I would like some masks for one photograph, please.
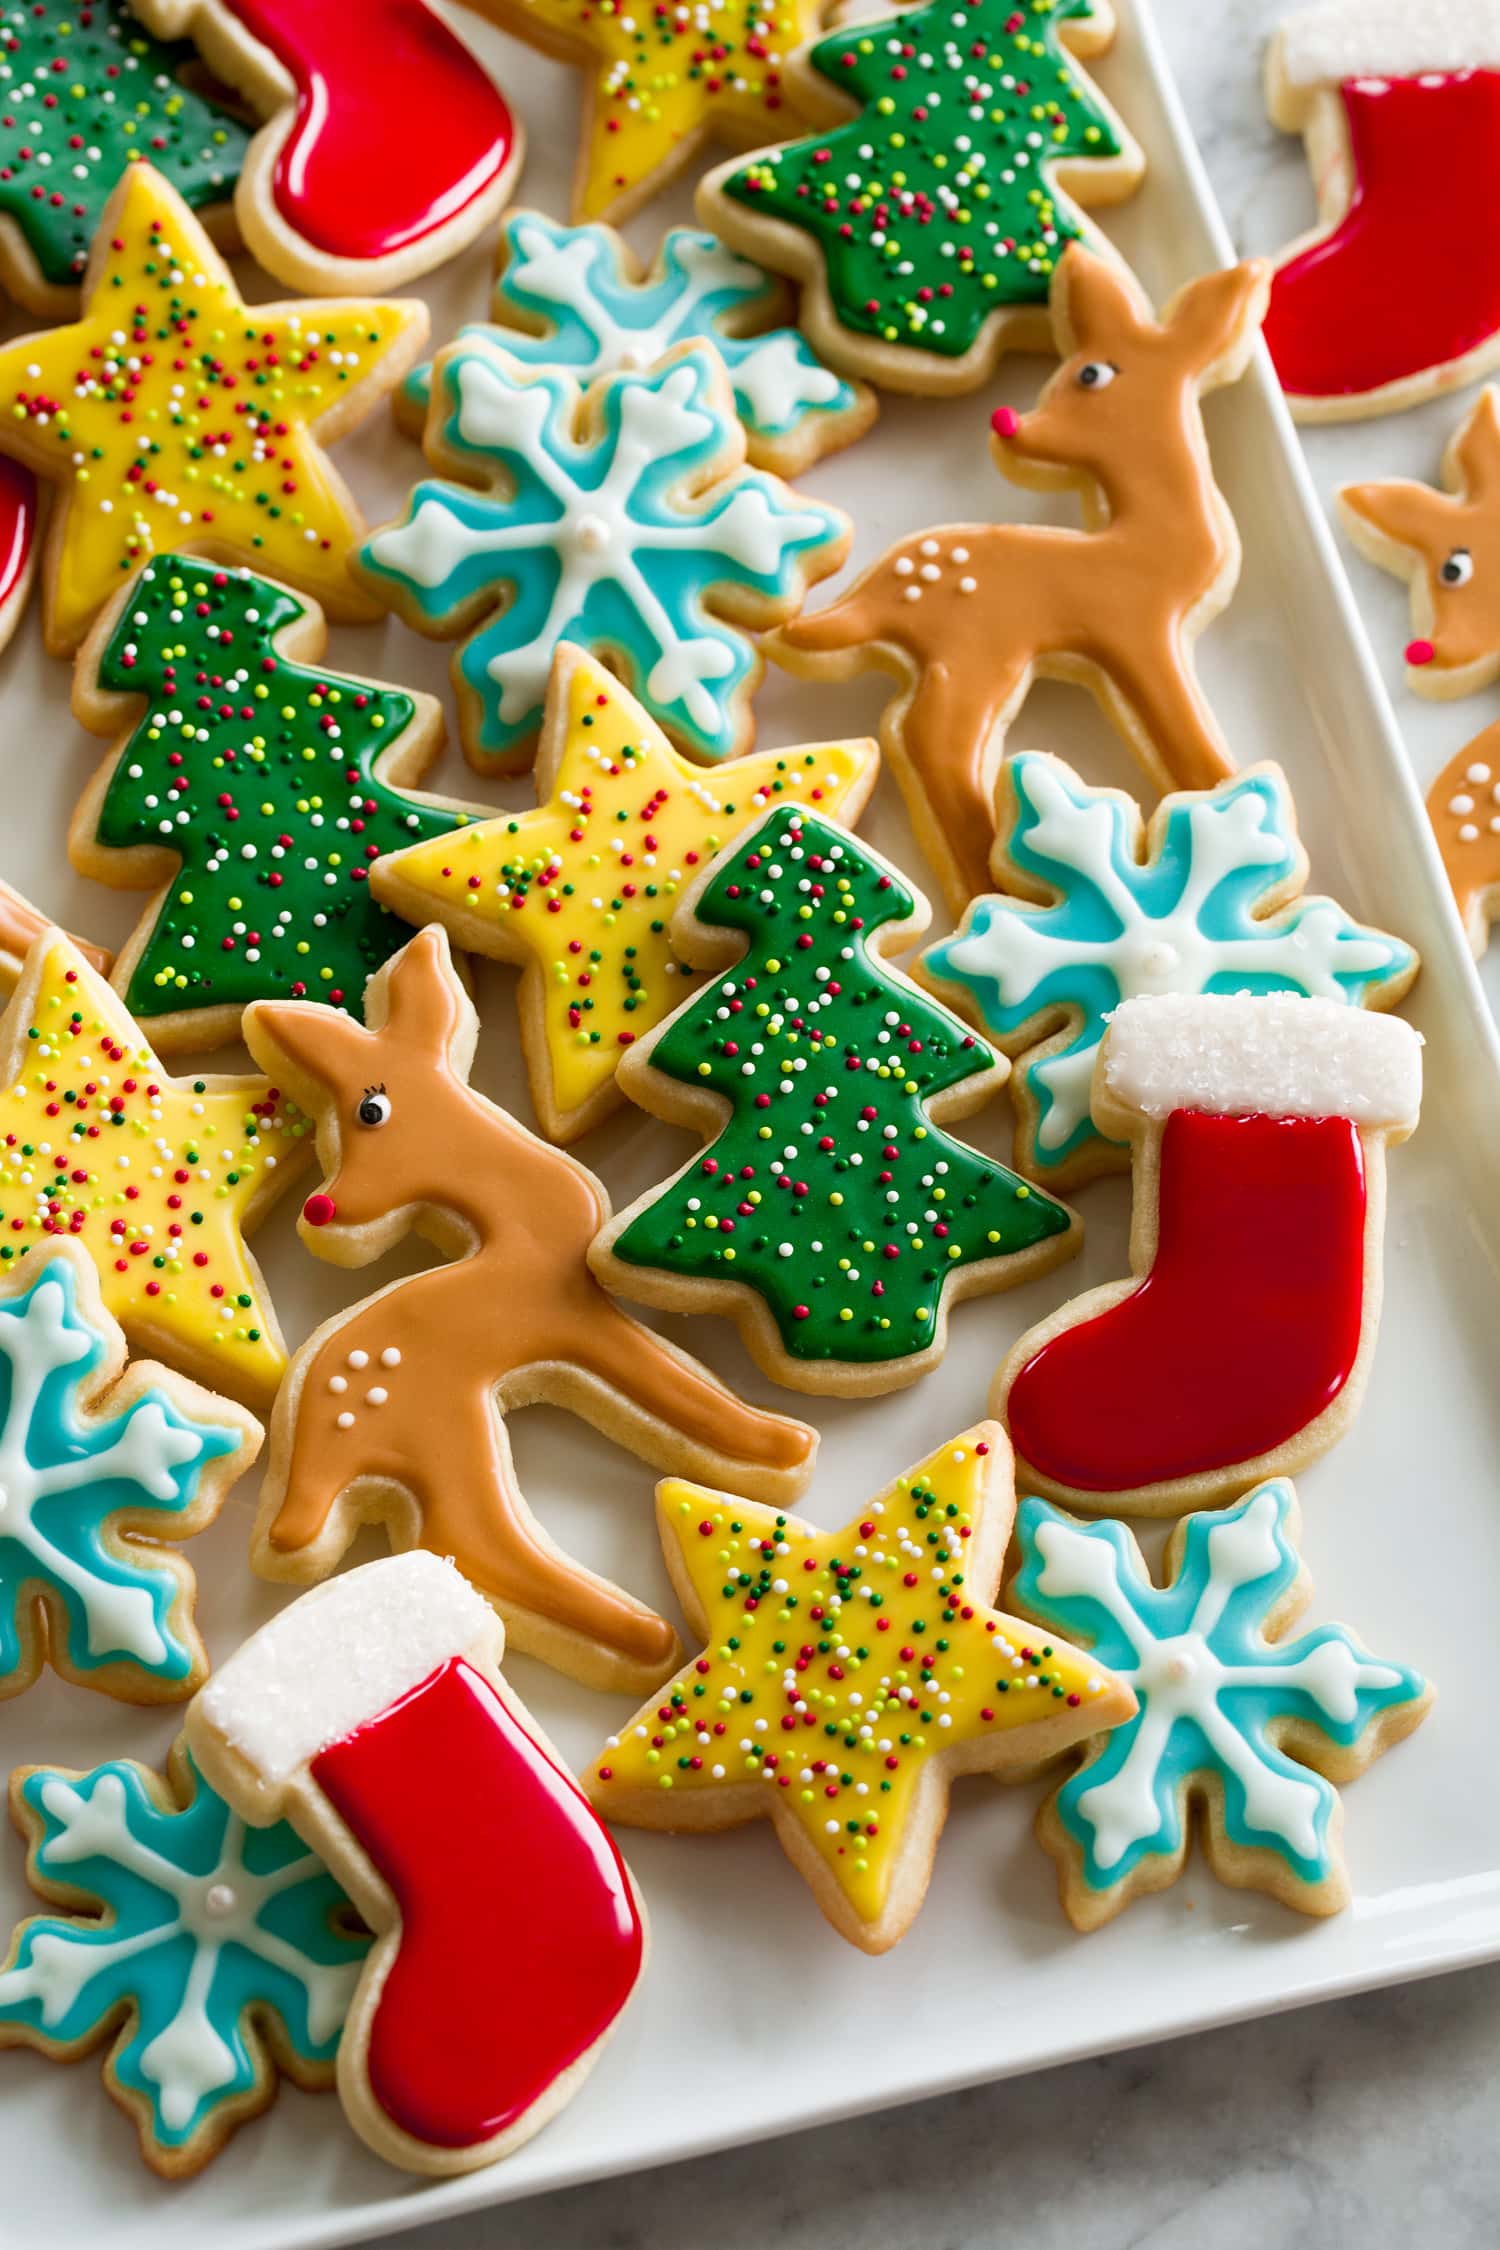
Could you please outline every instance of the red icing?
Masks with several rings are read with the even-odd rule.
[[[0,455],[0,609],[8,602],[23,580],[31,559],[36,530],[37,488],[32,471]]]
[[[1364,1155],[1357,1128],[1347,1119],[1227,1117],[1180,1111],[1169,1117],[1162,1137],[1157,1255],[1142,1285],[1108,1311],[1052,1338],[1022,1369],[1009,1392],[1008,1421],[1017,1453],[1035,1470],[1064,1486],[1091,1492],[1119,1492],[1251,1461],[1296,1435],[1333,1401],[1353,1370],[1362,1328],[1366,1202]]]
[[[295,125],[276,162],[272,192],[279,212],[319,253],[351,259],[378,258],[418,242],[461,212],[490,186],[509,161],[516,141],[512,114],[499,91],[464,44],[422,0],[225,0],[233,16],[282,63],[298,89]]]
[[[1341,86],[1356,185],[1349,209],[1334,233],[1289,260],[1275,275],[1264,333],[1282,383],[1295,396],[1331,398],[1366,392],[1456,361],[1500,331],[1500,229],[1495,225],[1496,149],[1500,147],[1500,72],[1474,71],[1405,79],[1356,79]]]
[[[381,1714],[317,1755],[310,1770],[394,1893],[402,1920],[401,1944],[377,2000],[368,2046],[369,2081],[376,2104],[395,2127],[436,2148],[467,2148],[494,2138],[523,2117],[604,2034],[631,1994],[641,1968],[644,1931],[615,1843],[573,1782],[530,1737],[492,1687],[466,1661],[455,1657]]]

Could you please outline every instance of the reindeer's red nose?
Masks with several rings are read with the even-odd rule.
[[[991,420],[992,429],[1002,438],[1011,440],[1017,433],[1021,425],[1021,415],[1011,406],[1001,406],[994,411]]]
[[[332,1222],[336,1215],[336,1205],[332,1197],[320,1191],[307,1198],[303,1207],[303,1217],[310,1226],[321,1227]]]
[[[1435,651],[1433,643],[1425,639],[1414,639],[1405,648],[1405,658],[1407,663],[1414,666],[1424,666],[1434,661]]]

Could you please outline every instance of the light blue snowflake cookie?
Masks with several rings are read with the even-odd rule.
[[[786,303],[786,286],[706,232],[677,227],[665,234],[655,266],[646,274],[619,233],[600,223],[570,227],[530,210],[510,212],[501,228],[490,323],[460,329],[459,340],[488,339],[531,368],[567,369],[585,384],[609,373],[648,369],[673,347],[699,338],[712,344],[726,365],[752,465],[789,477],[862,434],[876,417],[875,393],[865,384],[850,384],[824,365],[796,327],[775,325]],[[397,416],[409,431],[420,435],[431,389],[431,363],[412,370],[397,393]]]
[[[127,1366],[124,1334],[102,1304],[95,1267],[83,1248],[64,1239],[7,1268],[0,1280],[0,1697],[16,1694],[33,1682],[45,1660],[70,1679],[137,1703],[187,1699],[206,1674],[208,1663],[192,1615],[195,1581],[187,1561],[158,1542],[185,1539],[214,1519],[225,1492],[260,1449],[260,1428],[245,1411],[154,1363]]]
[[[20,1924],[0,1976],[0,2046],[26,2045],[61,2059],[75,2059],[114,2038],[105,2066],[106,2088],[136,2124],[145,2161],[168,2177],[195,2172],[215,2154],[236,2127],[274,2100],[278,2070],[307,2088],[331,2084],[340,2034],[368,1944],[337,1882],[286,1823],[252,1829],[203,1781],[179,1743],[164,1780],[131,1761],[110,1762],[83,1776],[44,1767],[20,1768],[11,1780],[12,1812],[29,1843],[28,1875],[38,1895],[62,1906],[97,1905],[99,1912],[36,1916]]]
[[[1336,1913],[1350,1896],[1340,1845],[1340,1804],[1332,1783],[1348,1780],[1420,1722],[1432,1698],[1426,1682],[1407,1667],[1374,1659],[1342,1625],[1324,1625],[1294,1640],[1284,1639],[1310,1593],[1296,1547],[1298,1507],[1289,1481],[1266,1482],[1228,1510],[1195,1514],[1179,1525],[1167,1553],[1167,1585],[1154,1587],[1133,1537],[1118,1521],[1079,1524],[1037,1498],[1025,1500],[1016,1519],[1022,1566],[1010,1590],[1017,1612],[1083,1646],[1135,1691],[1137,1716],[1098,1740],[1038,1816],[1038,1836],[1058,1865],[1065,1909],[1078,1928],[1096,1928],[1139,1894],[1169,1886],[1185,1865],[1192,1809],[1200,1808],[1206,1855],[1220,1881],[1261,1890],[1308,1914]]]
[[[926,950],[922,977],[960,1005],[995,1044],[1024,1058],[1010,1085],[1017,1112],[1016,1168],[1053,1187],[1126,1166],[1129,1152],[1097,1132],[1090,1115],[1090,1082],[1108,1014],[1124,1000],[1142,995],[1288,991],[1380,1009],[1396,1003],[1420,966],[1414,950],[1396,937],[1361,926],[1330,898],[1301,896],[1308,868],[1285,778],[1271,763],[1250,768],[1212,789],[1167,796],[1147,825],[1136,802],[1122,791],[1088,786],[1063,762],[1042,752],[1009,759],[1001,774],[994,867],[1005,894],[976,898],[957,932]]]
[[[372,535],[357,563],[365,584],[418,630],[443,639],[472,630],[454,659],[462,737],[471,762],[482,769],[514,770],[533,756],[553,654],[564,639],[613,657],[633,692],[685,749],[710,763],[734,757],[754,740],[750,700],[764,663],[744,628],[768,626],[794,614],[810,584],[839,567],[851,536],[847,520],[744,465],[744,440],[722,364],[708,346],[683,346],[647,373],[609,376],[583,393],[570,374],[531,370],[489,341],[473,336],[447,347],[433,365],[435,400],[423,440],[431,463],[468,482],[425,480],[413,491],[406,516]]]

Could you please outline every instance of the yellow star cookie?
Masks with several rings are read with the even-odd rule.
[[[811,806],[854,823],[874,783],[879,755],[872,741],[848,741],[753,754],[706,770],[678,753],[647,713],[605,668],[577,648],[564,643],[554,661],[537,767],[539,804],[534,811],[479,822],[376,860],[369,876],[376,897],[419,926],[438,919],[465,950],[522,964],[522,1031],[535,1105],[546,1134],[559,1143],[574,1140],[619,1103],[615,1072],[624,1049],[661,1022],[698,981],[672,958],[667,926],[681,892],[731,839],[779,799]]]
[[[366,619],[380,613],[349,577],[348,556],[365,534],[364,522],[321,445],[361,419],[417,358],[427,334],[426,308],[413,302],[347,300],[247,306],[200,223],[158,173],[141,164],[129,166],[106,207],[84,279],[80,320],[0,346],[0,446],[61,487],[50,530],[44,601],[44,637],[54,654],[75,649],[94,614],[132,572],[158,551],[194,549],[273,573],[312,595],[337,619]]]
[[[718,137],[742,148],[787,139],[807,122],[786,69],[789,57],[820,28],[821,0],[665,0],[645,7],[634,0],[483,0],[488,12],[517,37],[593,70],[573,197],[574,219],[624,218],[689,164],[705,140]]]
[[[52,929],[33,946],[0,1025],[0,1270],[11,1270],[34,1245],[60,1236],[76,1241],[94,1260],[106,1309],[123,1325],[134,1351],[147,1352],[252,1405],[269,1405],[287,1361],[275,1317],[242,1235],[294,1176],[313,1141],[305,1120],[261,1076],[172,1079],[114,992],[64,933]]]
[[[671,1478],[658,1487],[659,1519],[669,1570],[684,1608],[706,1645],[603,1751],[584,1784],[608,1818],[665,1830],[716,1829],[766,1814],[834,1927],[869,1953],[897,1942],[921,1904],[953,1773],[1032,1771],[1072,1745],[1133,1716],[1133,1693],[1085,1653],[983,1605],[997,1585],[1014,1512],[1011,1451],[999,1423],[983,1422],[942,1447],[835,1533],[822,1533],[787,1515]]]

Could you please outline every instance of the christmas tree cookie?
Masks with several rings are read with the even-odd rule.
[[[669,1572],[702,1651],[607,1744],[585,1780],[595,1803],[610,1820],[678,1832],[716,1830],[766,1815],[829,1922],[856,1947],[879,1954],[900,1940],[921,1906],[955,1774],[1026,1772],[1132,1715],[1132,1693],[1094,1659],[987,1606],[997,1587],[1015,1507],[1010,1449],[998,1423],[981,1422],[893,1481],[838,1530],[826,1533],[782,1512],[671,1478],[658,1487],[659,1524]]]
[[[1002,766],[993,874],[1000,893],[974,900],[957,932],[926,951],[922,979],[961,1007],[996,1046],[1023,1059],[1010,1087],[1017,1112],[1016,1168],[1050,1185],[1073,1184],[1129,1164],[1128,1148],[1099,1132],[1089,1110],[1094,1069],[1109,1016],[1123,1001],[1145,994],[1284,990],[1376,1009],[1394,1006],[1417,974],[1418,957],[1403,941],[1357,925],[1332,899],[1302,896],[1308,868],[1285,779],[1275,765],[1254,767],[1210,791],[1180,793],[1162,801],[1147,824],[1137,803],[1122,791],[1089,787],[1063,762],[1044,753],[1022,753]]]
[[[410,934],[373,894],[369,877],[380,852],[454,831],[472,808],[409,791],[439,754],[444,727],[437,699],[318,668],[327,632],[318,604],[273,580],[172,554],[150,562],[102,615],[78,656],[73,708],[90,730],[118,739],[75,811],[68,848],[78,870],[115,886],[155,892],[114,967],[113,984],[163,1053],[237,1038],[243,1007],[260,998],[322,999],[360,1016],[366,981]]]
[[[1115,30],[1109,0],[930,0],[826,35],[796,59],[790,78],[799,105],[821,130],[718,168],[698,189],[699,215],[736,249],[803,282],[802,322],[817,352],[841,370],[901,390],[959,392],[984,384],[1007,349],[1049,349],[1048,295],[1062,252],[1077,239],[1109,249],[1074,203],[1112,204],[1132,194],[1145,168],[1141,152],[1074,58],[1107,49]]]
[[[918,1379],[942,1356],[949,1303],[971,1294],[1011,1288],[1074,1253],[1082,1232],[1067,1208],[948,1134],[939,1121],[973,1111],[1004,1083],[1009,1065],[884,958],[922,932],[927,904],[888,862],[815,813],[778,807],[727,849],[684,898],[672,926],[673,945],[692,966],[720,972],[621,1061],[620,1083],[644,1108],[705,1133],[709,1148],[605,1226],[590,1259],[609,1286],[667,1308],[718,1311],[736,1319],[748,1349],[766,1372],[794,1388],[854,1395],[884,1392]]]
[[[622,1054],[668,1016],[692,983],[673,953],[669,932],[672,910],[685,888],[732,838],[777,802],[798,803],[854,823],[874,783],[879,754],[868,740],[759,752],[707,770],[678,753],[643,709],[597,661],[565,642],[554,661],[537,770],[538,804],[535,810],[486,819],[377,859],[369,874],[375,897],[414,924],[439,920],[460,947],[521,965],[521,1026],[534,1103],[548,1137],[564,1143],[578,1137],[617,1105],[616,1072]]]
[[[108,199],[127,166],[148,161],[213,229],[221,231],[250,140],[240,117],[195,86],[189,71],[198,59],[189,43],[154,38],[136,12],[118,0],[5,0],[0,7],[0,283],[7,295],[41,318],[63,319],[77,313],[81,278]]]
[[[104,208],[83,282],[83,311],[76,323],[0,345],[0,447],[59,488],[52,511],[43,594],[45,640],[54,654],[71,654],[104,602],[154,553],[193,548],[277,572],[343,620],[378,614],[349,576],[349,561],[364,524],[322,448],[358,422],[417,358],[426,335],[426,307],[401,301],[246,305],[199,221],[162,176],[143,163],[130,166]]]

